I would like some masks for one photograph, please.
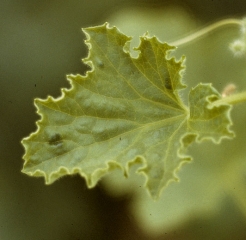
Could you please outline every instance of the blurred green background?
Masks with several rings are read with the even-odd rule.
[[[141,239],[146,240],[169,239],[235,239],[242,240],[246,238],[246,209],[244,208],[246,200],[246,170],[245,166],[246,154],[245,145],[246,129],[245,125],[246,113],[244,104],[236,106],[232,113],[237,138],[231,141],[225,140],[220,146],[207,143],[193,146],[191,150],[195,161],[187,166],[180,172],[181,184],[172,183],[162,201],[169,210],[167,216],[158,214],[158,209],[162,209],[163,205],[157,205],[152,214],[156,214],[156,218],[147,219],[144,212],[150,202],[132,189],[128,186],[119,188],[117,194],[112,193],[114,187],[103,181],[94,189],[88,190],[83,179],[78,176],[66,177],[46,187],[42,178],[31,178],[21,173],[24,150],[20,143],[21,139],[37,129],[35,123],[39,118],[33,104],[34,97],[45,98],[49,95],[56,97],[60,96],[60,87],[70,87],[65,76],[71,73],[84,74],[87,68],[80,60],[88,54],[80,28],[102,24],[107,21],[119,27],[122,32],[135,36],[133,43],[137,42],[137,36],[147,31],[158,36],[163,41],[173,41],[203,26],[226,17],[243,17],[246,11],[246,2],[241,0],[206,0],[202,1],[188,0],[183,1],[111,0],[72,1],[1,0],[0,8],[0,126],[0,240],[26,240],[32,239],[43,240],[120,239],[125,240]],[[220,91],[228,82],[234,82],[239,90],[246,89],[246,57],[236,59],[228,49],[229,43],[240,35],[237,27],[226,27],[204,37],[196,42],[180,48],[175,52],[175,56],[187,55],[187,71],[184,78],[189,88],[200,82],[211,82]],[[230,179],[224,184],[224,179]],[[226,171],[230,172],[221,177]],[[180,200],[173,203],[173,199]],[[230,188],[224,187],[231,184]]]

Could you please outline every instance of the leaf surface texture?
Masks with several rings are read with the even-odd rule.
[[[89,56],[82,61],[91,67],[91,71],[87,72],[86,76],[76,75],[68,75],[72,87],[68,89],[62,89],[62,96],[56,100],[49,96],[46,100],[35,99],[35,104],[42,119],[37,122],[38,130],[22,141],[26,151],[23,172],[32,176],[44,176],[47,184],[51,183],[62,176],[78,173],[86,179],[88,187],[94,187],[101,177],[116,168],[121,168],[127,177],[129,171],[129,167],[135,164],[139,164],[138,172],[146,175],[146,186],[153,198],[158,198],[162,189],[172,180],[177,180],[175,173],[182,163],[191,159],[185,152],[187,147],[194,141],[200,141],[204,139],[210,139],[218,143],[224,137],[230,138],[234,135],[229,129],[231,122],[229,116],[230,106],[226,104],[212,107],[211,103],[219,99],[220,95],[210,84],[200,84],[191,90],[189,97],[189,107],[185,106],[180,96],[180,91],[186,87],[182,82],[182,71],[184,71],[184,58],[178,61],[168,56],[169,52],[176,48],[160,42],[156,37],[150,37],[146,34],[140,38],[140,46],[135,50],[139,52],[138,58],[131,57],[128,49],[130,38],[119,32],[116,27],[110,28],[107,23],[101,26],[84,29],[87,38],[86,43],[89,49]]]

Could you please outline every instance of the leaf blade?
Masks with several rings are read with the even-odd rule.
[[[137,164],[141,165],[138,171],[146,176],[146,186],[153,198],[158,198],[163,188],[172,180],[177,180],[175,173],[180,167],[181,163],[190,161],[190,157],[185,155],[185,149],[199,136],[199,131],[194,131],[192,122],[189,126],[189,112],[179,96],[179,91],[185,87],[182,81],[182,75],[184,58],[177,62],[174,58],[169,58],[168,53],[175,48],[165,43],[159,42],[156,37],[141,37],[141,43],[137,50],[141,52],[137,58],[132,58],[127,50],[126,46],[130,39],[118,31],[116,27],[110,28],[106,25],[84,29],[87,38],[86,43],[89,48],[89,55],[83,61],[93,69],[84,76],[78,75],[68,75],[72,87],[68,89],[62,89],[62,96],[56,100],[49,96],[46,100],[35,99],[35,104],[42,118],[37,122],[38,130],[22,141],[26,151],[23,172],[32,176],[44,176],[48,185],[60,177],[71,174],[78,173],[86,179],[88,187],[94,187],[101,177],[116,168],[121,168],[127,176],[130,165]],[[229,110],[225,107],[221,112]],[[231,123],[224,121],[226,125]]]

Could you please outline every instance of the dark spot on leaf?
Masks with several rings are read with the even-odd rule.
[[[165,88],[169,90],[172,90],[172,86],[170,77],[169,76],[165,78]]]
[[[121,137],[118,139],[121,140]]]
[[[56,133],[55,134],[51,136],[49,140],[49,144],[55,146],[60,145],[62,142],[62,138],[60,134]]]

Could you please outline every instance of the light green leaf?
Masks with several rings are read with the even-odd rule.
[[[164,187],[172,180],[177,180],[175,173],[183,162],[189,161],[191,158],[185,154],[186,148],[195,140],[211,139],[218,144],[223,137],[231,138],[233,134],[229,129],[231,122],[229,117],[230,105],[213,106],[209,104],[220,98],[220,94],[209,84],[200,84],[191,91],[189,97],[189,110],[183,103],[180,97],[180,90],[185,87],[181,80],[184,58],[177,62],[174,58],[168,58],[168,52],[175,49],[167,44],[159,42],[156,37],[142,36],[140,45],[136,50],[140,52],[138,58],[132,58],[128,49],[130,38],[119,32],[116,27],[110,28],[105,24],[101,26],[84,29],[87,38],[86,42],[89,48],[89,56],[83,61],[93,69],[85,76],[77,75],[69,75],[68,78],[72,86],[71,89],[62,89],[62,96],[56,100],[49,96],[46,100],[35,99],[35,104],[42,118],[37,122],[38,130],[22,141],[26,151],[24,157],[25,161],[23,172],[31,176],[44,176],[47,184],[48,184],[65,175],[78,173],[86,179],[88,187],[94,187],[101,177],[116,168],[121,168],[127,177],[129,171],[129,167],[135,164],[139,164],[138,172],[143,173],[146,177],[146,186],[153,198],[157,198]]]

